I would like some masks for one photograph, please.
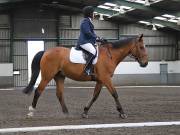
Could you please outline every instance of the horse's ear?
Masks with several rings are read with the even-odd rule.
[[[141,41],[143,37],[143,34],[141,34],[139,38],[139,41]]]

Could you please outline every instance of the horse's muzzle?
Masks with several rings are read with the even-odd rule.
[[[141,68],[142,67],[146,67],[148,64],[148,62],[144,63],[140,63]]]

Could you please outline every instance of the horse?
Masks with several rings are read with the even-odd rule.
[[[69,59],[70,49],[65,47],[55,47],[45,51],[42,51],[36,54],[32,62],[32,74],[31,79],[27,87],[23,89],[24,94],[29,94],[33,91],[34,87],[36,81],[40,71],[41,71],[41,79],[40,83],[36,89],[35,89],[33,101],[31,106],[29,106],[29,111],[28,115],[29,117],[33,116],[37,105],[38,99],[42,93],[49,82],[54,79],[56,83],[56,95],[61,105],[64,114],[68,114],[68,110],[65,103],[64,98],[64,81],[66,77],[78,81],[95,81],[96,85],[91,99],[84,108],[82,115],[83,118],[88,118],[88,112],[94,102],[95,102],[99,95],[103,86],[105,86],[108,90],[114,99],[116,106],[117,110],[119,113],[119,117],[124,119],[127,118],[127,114],[124,111],[120,103],[117,92],[112,82],[113,74],[118,64],[127,56],[134,58],[138,62],[141,67],[146,67],[148,64],[148,57],[146,49],[143,40],[143,34],[138,36],[132,37],[114,42],[107,42],[100,46],[99,47],[99,53],[97,62],[94,66],[94,75],[92,76],[84,74],[83,69],[84,71],[85,64],[72,63]]]

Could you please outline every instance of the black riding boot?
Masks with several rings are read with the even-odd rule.
[[[92,74],[92,62],[94,58],[94,55],[90,53],[89,54],[84,70],[85,74],[90,75]]]

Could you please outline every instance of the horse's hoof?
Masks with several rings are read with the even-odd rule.
[[[28,93],[27,89],[23,89],[22,92],[22,93],[27,94],[28,94]]]
[[[29,111],[28,115],[27,113],[27,118],[30,118],[34,116],[35,108],[34,108],[31,106],[30,105],[28,109]]]
[[[36,110],[31,106],[30,105],[28,109],[30,112],[34,112]]]
[[[119,114],[119,115],[122,119],[126,119],[127,118],[127,114],[123,113],[124,114]]]
[[[68,115],[69,115],[69,113],[68,109],[63,109],[62,112],[63,110],[63,114]]]
[[[88,114],[84,113],[83,112],[81,116],[83,117],[81,118],[86,118],[87,119],[88,118]]]
[[[27,118],[31,118],[35,115],[34,114],[33,112],[30,112],[27,114]]]
[[[23,93],[27,95],[30,95],[32,92],[32,90],[30,90],[27,88],[26,88],[22,90],[22,94]]]

